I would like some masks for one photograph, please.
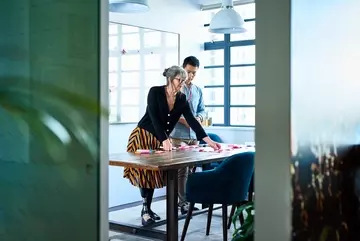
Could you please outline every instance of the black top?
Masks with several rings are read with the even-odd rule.
[[[186,99],[186,96],[182,93],[177,93],[175,103],[173,108],[170,112],[167,102],[165,86],[153,86],[149,91],[148,96],[146,113],[145,114],[138,124],[138,127],[142,128],[148,131],[154,135],[161,142],[169,138],[169,136],[182,114],[189,125],[196,134],[198,140],[202,140],[207,135],[201,125],[192,114],[190,107]]]

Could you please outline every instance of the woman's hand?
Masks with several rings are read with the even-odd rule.
[[[164,141],[163,140],[162,145],[164,150],[167,151],[171,151],[172,149],[172,144],[170,140],[171,139],[168,139]]]
[[[213,141],[214,140],[211,140],[208,136],[203,139],[210,147],[211,147],[215,150],[220,150],[221,148],[221,144],[218,143]]]

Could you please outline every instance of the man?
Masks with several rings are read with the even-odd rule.
[[[183,63],[183,67],[188,74],[188,78],[185,82],[185,84],[182,91],[186,96],[193,114],[200,123],[202,122],[205,117],[205,109],[202,91],[199,87],[193,84],[192,82],[199,68],[200,64],[199,60],[195,56],[190,56],[185,58]],[[182,116],[171,134],[172,142],[174,146],[187,145],[193,145],[198,144],[197,138],[195,133],[191,129],[183,116]],[[184,168],[179,170],[178,179],[178,186],[179,206],[182,214],[187,214],[189,205],[185,199],[185,190],[187,178],[189,172],[189,168]],[[195,210],[199,210],[196,207]]]

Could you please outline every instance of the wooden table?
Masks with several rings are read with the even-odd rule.
[[[166,203],[166,220],[163,220],[149,227],[138,226],[120,223],[115,221],[109,221],[110,226],[110,230],[124,233],[128,233],[140,236],[162,240],[171,241],[178,241],[178,169],[190,166],[202,165],[208,163],[220,161],[234,154],[250,151],[255,151],[254,148],[243,146],[243,147],[229,151],[224,151],[219,153],[215,152],[200,152],[196,149],[179,150],[175,151],[153,154],[144,154],[142,155],[130,153],[122,153],[110,155],[110,166],[133,167],[155,170],[161,170],[167,172]],[[155,226],[160,226],[166,224],[166,232],[154,229]]]

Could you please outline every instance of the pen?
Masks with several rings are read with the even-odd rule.
[[[168,138],[171,144],[172,144],[172,142],[171,137],[170,139],[166,132],[165,131],[165,134],[167,138],[167,140]],[[160,148],[163,148],[163,146],[160,146]],[[172,151],[174,148],[174,147],[172,147]],[[175,149],[176,149],[177,148],[175,148]]]

